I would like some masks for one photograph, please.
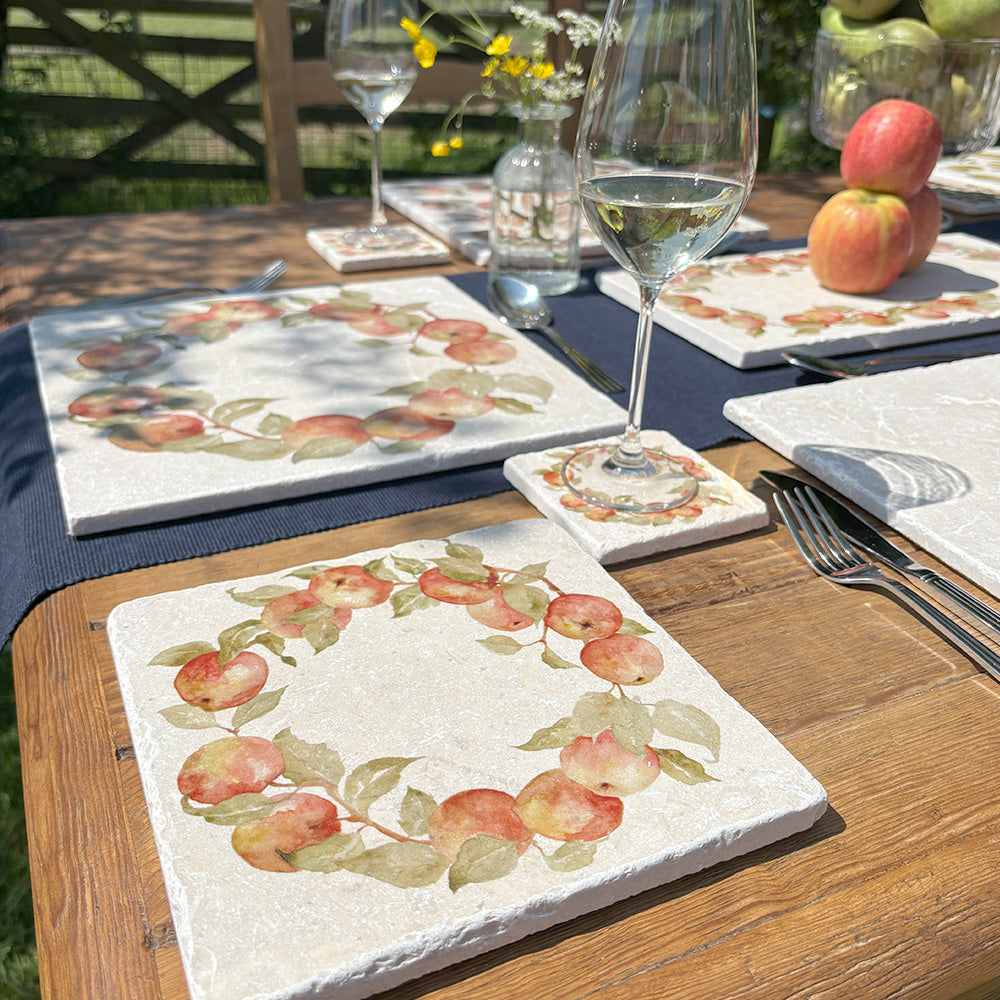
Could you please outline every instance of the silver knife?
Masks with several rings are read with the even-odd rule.
[[[805,479],[789,474],[763,470],[759,473],[766,482],[779,489],[809,485],[834,523],[844,535],[867,552],[877,557],[907,576],[919,581],[929,588],[951,608],[963,617],[1000,638],[1000,614],[961,587],[930,568],[922,565],[898,548],[874,528],[840,502]]]

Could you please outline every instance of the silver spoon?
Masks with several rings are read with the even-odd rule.
[[[835,378],[855,378],[870,374],[873,367],[881,365],[904,364],[916,364],[955,361],[969,358],[989,356],[997,352],[981,352],[899,355],[884,355],[856,363],[850,363],[827,357],[813,356],[791,351],[783,351],[781,355],[789,364],[811,372]]]
[[[551,327],[552,316],[537,287],[531,283],[509,276],[492,276],[488,288],[488,298],[491,309],[506,323],[519,330],[536,332],[545,336],[566,356],[575,363],[594,385],[606,393],[622,392],[626,388],[602,370],[590,359],[580,352]]]

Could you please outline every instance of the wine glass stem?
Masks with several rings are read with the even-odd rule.
[[[641,423],[648,368],[654,308],[662,283],[648,284],[640,281],[640,308],[636,335],[626,427],[613,458],[614,465],[625,468],[637,468],[645,465],[646,461],[641,441]]]
[[[375,233],[386,226],[387,220],[383,205],[382,196],[381,129],[381,122],[376,120],[370,123],[372,128],[371,183],[372,207],[370,228]]]

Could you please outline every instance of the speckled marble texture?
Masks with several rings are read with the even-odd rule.
[[[30,331],[67,524],[72,534],[83,534],[321,492],[502,459],[514,453],[576,439],[581,433],[606,434],[623,425],[625,411],[527,338],[507,328],[486,309],[443,277],[410,278],[275,291],[258,295],[160,301],[113,312],[89,311],[39,317],[31,321]]]
[[[629,514],[590,505],[576,496],[561,483],[560,470],[563,460],[586,442],[539,452],[513,456],[504,462],[504,475],[539,511],[565,528],[582,548],[604,565],[696,544],[763,527],[770,523],[766,505],[737,482],[665,431],[643,430],[642,437],[644,445],[676,457],[676,471],[696,476],[700,485],[699,493],[691,502],[674,510],[656,514]],[[617,439],[605,438],[596,443],[614,443]]]
[[[408,231],[415,242],[403,248],[383,250],[359,249],[344,236],[357,231],[357,226],[307,230],[306,237],[308,244],[335,269],[345,273],[396,267],[401,268],[446,263],[450,256],[449,249],[444,243],[415,226],[407,224],[396,224],[394,228]]]
[[[318,550],[308,567],[136,600],[114,608],[107,626],[186,972],[194,1000],[304,997],[355,1000],[806,829],[826,809],[826,793],[801,765],[555,524],[533,519],[330,561]],[[191,660],[221,649],[226,663],[240,651],[246,670],[225,677],[226,708],[216,706],[220,684],[193,689]],[[307,808],[314,819],[311,839],[261,832]],[[292,617],[269,604],[291,592],[326,596]],[[477,587],[502,588],[503,607],[451,603]],[[338,594],[354,596],[351,618],[332,629],[327,618]],[[224,769],[225,748],[253,739],[248,759]],[[621,687],[597,674],[617,662]],[[243,784],[214,785],[209,777],[225,773]],[[480,818],[469,828],[458,820],[474,812]],[[277,812],[269,796],[289,796]]]
[[[962,233],[943,234],[926,262],[876,295],[856,296],[833,292],[820,286],[810,271],[805,247],[756,254],[726,255],[696,264],[672,280],[660,295],[654,315],[655,322],[736,368],[747,369],[782,363],[782,350],[805,350],[815,354],[844,354],[869,349],[943,340],[994,327],[1000,314],[1000,245]],[[639,308],[636,282],[622,271],[608,270],[598,275],[600,290],[632,308]]]
[[[725,416],[931,553],[996,596],[1000,597],[1000,551],[997,546],[996,510],[1000,509],[1000,357],[993,356],[867,376],[828,384],[809,385],[726,401]]]

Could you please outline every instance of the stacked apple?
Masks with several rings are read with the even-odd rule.
[[[858,118],[844,142],[839,169],[847,188],[832,196],[818,211],[809,228],[807,242],[810,267],[821,285],[835,291],[856,294],[880,293],[901,275],[920,267],[935,244],[941,226],[941,209],[937,196],[926,183],[942,150],[941,128],[934,114],[912,102],[890,99],[872,106]]]

